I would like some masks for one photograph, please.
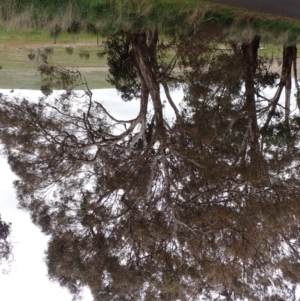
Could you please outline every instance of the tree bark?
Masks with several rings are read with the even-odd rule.
[[[293,62],[294,62],[297,55],[297,50],[296,45],[284,45],[283,52],[283,59],[281,76],[279,84],[276,92],[271,102],[271,107],[269,111],[267,119],[263,127],[263,129],[267,128],[273,116],[279,101],[282,91],[285,86],[286,90],[285,117],[285,122],[288,123],[290,106],[291,84],[291,75]]]
[[[285,76],[284,80],[285,84],[285,123],[288,127],[289,124],[290,112],[290,99],[291,95],[292,77],[291,79],[292,69],[294,59],[297,55],[297,49],[295,44],[291,45],[284,45],[283,61],[285,64],[284,76]]]
[[[164,136],[164,126],[162,105],[161,101],[160,94],[159,82],[157,81],[156,76],[148,56],[149,52],[149,48],[147,44],[147,37],[145,32],[142,33],[139,33],[130,35],[133,51],[135,59],[140,75],[146,84],[148,88],[153,104],[157,131]]]
[[[298,108],[299,110],[300,108],[300,89],[298,81],[297,70],[297,47],[295,44],[295,51],[293,61],[293,66],[294,78],[295,86],[297,91],[296,96],[296,100]]]
[[[257,120],[256,110],[255,95],[255,76],[257,65],[257,55],[260,41],[260,37],[256,36],[250,41],[242,44],[242,57],[243,69],[245,85],[245,94],[246,98],[245,107],[248,117],[250,125],[250,136],[249,134],[251,145],[251,150],[256,153],[259,151],[259,130]]]

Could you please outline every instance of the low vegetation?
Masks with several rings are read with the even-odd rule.
[[[54,52],[46,54],[57,64],[64,67],[78,68],[88,79],[91,88],[103,88],[112,86],[106,81],[107,71],[106,58],[100,55],[103,37],[110,33],[121,30],[134,31],[140,28],[148,28],[155,27],[160,29],[161,35],[167,38],[171,31],[181,32],[202,23],[221,28],[225,31],[230,40],[238,42],[260,33],[262,48],[259,54],[274,58],[281,57],[281,45],[288,42],[297,42],[300,31],[300,22],[288,18],[282,19],[269,15],[225,5],[217,5],[211,2],[191,0],[187,1],[179,0],[156,0],[150,1],[142,0],[123,0],[75,1],[65,1],[57,5],[56,1],[16,1],[0,0],[0,27],[0,62],[2,77],[1,88],[40,88],[40,79],[36,72],[37,59],[28,60],[28,55],[32,55],[39,51],[44,51],[50,47]],[[188,25],[184,28],[182,24]]]

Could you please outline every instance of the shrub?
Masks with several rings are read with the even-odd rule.
[[[44,48],[44,52],[46,55],[50,55],[53,54],[53,47],[46,47]]]
[[[72,55],[73,53],[73,47],[66,47],[65,49],[67,53],[67,54]]]
[[[90,55],[90,53],[89,52],[85,50],[81,50],[79,53],[80,58],[85,58],[86,60],[89,59]]]
[[[29,55],[28,53],[28,57],[31,62],[35,57],[35,54],[34,53],[30,53]]]

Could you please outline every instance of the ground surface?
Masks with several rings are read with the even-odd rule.
[[[44,42],[34,41],[0,41],[0,65],[2,68],[0,71],[0,88],[11,89],[40,89],[42,84],[41,79],[37,70],[37,62],[28,60],[28,54],[32,53],[36,54],[38,48],[42,51],[46,48],[53,48],[53,53],[50,58],[55,64],[72,69],[78,69],[85,76],[90,88],[94,89],[98,88],[111,88],[111,86],[106,80],[108,73],[108,69],[105,58],[98,59],[97,52],[104,49],[102,47],[98,47],[93,43],[84,42],[66,43],[59,41],[54,45],[52,40]],[[262,44],[262,48],[258,54],[274,58],[270,68],[274,72],[281,72],[282,45],[273,46]],[[89,59],[80,58],[79,54],[80,50],[86,50],[91,54]],[[73,47],[74,52],[71,56],[66,53],[66,47]],[[300,58],[297,62],[298,75],[300,73]]]
[[[226,4],[244,7],[247,8],[257,10],[264,12],[280,15],[287,17],[295,18],[300,19],[300,0],[206,0],[209,2],[213,2],[222,4]]]
[[[38,50],[42,52],[47,48],[52,49],[53,53],[50,55],[50,59],[57,65],[73,69],[79,69],[85,77],[91,89],[110,88],[112,87],[106,80],[108,73],[108,69],[105,57],[98,57],[99,51],[103,51],[102,40],[97,47],[95,36],[87,36],[81,35],[74,37],[67,35],[63,35],[59,37],[55,45],[52,39],[46,34],[34,36],[19,36],[21,35],[12,36],[8,33],[4,34],[0,34],[0,66],[2,67],[0,71],[0,88],[11,89],[39,89],[42,85],[41,79],[37,71],[37,60],[30,61],[28,57],[29,53],[37,54]],[[282,45],[272,45],[262,42],[261,46],[260,55],[275,58],[271,67],[272,72],[281,72]],[[79,54],[81,51],[88,51],[90,55],[89,59],[81,58]],[[68,55],[66,51],[67,47],[72,47],[73,53]],[[298,58],[298,74],[300,74],[300,61]]]
[[[39,49],[42,53],[45,48],[50,48],[53,52],[48,58],[57,65],[67,67],[71,69],[79,69],[86,78],[91,88],[110,88],[111,86],[106,80],[108,70],[105,58],[99,58],[96,54],[104,48],[96,45],[95,41],[91,42],[87,41],[71,41],[67,42],[59,40],[55,45],[50,37],[48,41],[30,40],[14,40],[10,38],[5,41],[5,37],[0,37],[0,66],[2,67],[0,71],[0,88],[13,89],[40,89],[42,84],[41,79],[37,71],[38,64],[36,60],[30,61],[27,55],[31,53],[36,55]],[[81,51],[87,51],[91,56],[87,59],[79,57]],[[67,47],[73,47],[73,53],[69,55],[66,51]]]

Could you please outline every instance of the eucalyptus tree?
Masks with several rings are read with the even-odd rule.
[[[67,92],[56,98],[42,98],[35,102],[25,99],[10,99],[2,94],[0,105],[0,138],[11,167],[19,178],[15,183],[20,206],[29,212],[33,220],[50,238],[46,255],[49,276],[68,288],[76,297],[84,285],[89,285],[95,300],[195,300],[201,295],[210,298],[225,298],[229,300],[292,299],[299,272],[299,184],[298,166],[299,160],[298,115],[289,114],[290,135],[279,140],[278,130],[274,135],[266,135],[265,124],[274,103],[262,95],[262,87],[275,84],[276,76],[268,72],[257,55],[260,40],[258,36],[235,47],[233,53],[215,51],[214,31],[202,31],[194,28],[190,33],[176,35],[164,44],[155,29],[147,29],[134,32],[121,32],[108,38],[105,45],[110,69],[109,80],[115,84],[125,100],[138,99],[140,106],[136,118],[117,120],[101,102],[93,100],[92,92],[80,73],[46,65],[39,67],[48,85],[62,83]],[[171,88],[182,86],[184,93],[183,105],[179,108],[172,99]],[[176,117],[172,122],[166,118],[163,107],[162,90]],[[272,114],[269,124],[281,123],[282,115]],[[86,84],[82,93],[71,90],[79,82]],[[277,100],[275,111],[281,108]]]

